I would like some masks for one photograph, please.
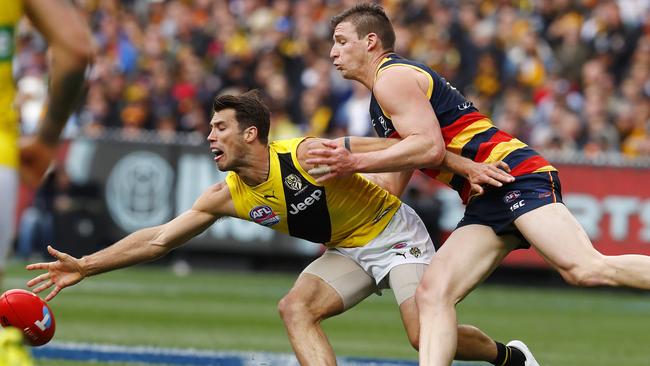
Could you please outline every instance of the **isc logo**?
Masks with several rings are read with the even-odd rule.
[[[321,195],[322,196],[323,192],[320,190],[315,190],[311,195],[305,198],[305,200],[297,205],[293,204],[290,205],[290,209],[289,213],[294,215],[300,212],[305,210],[311,205],[320,200]]]
[[[524,206],[525,204],[524,200],[521,200],[510,206],[510,210],[513,211],[514,211]]]

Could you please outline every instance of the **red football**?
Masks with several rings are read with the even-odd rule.
[[[51,340],[55,332],[55,320],[52,312],[47,303],[39,297],[31,292],[20,289],[13,289],[7,291],[0,296],[0,324],[4,327],[11,326],[20,329],[23,333],[27,341],[33,346],[40,346],[45,344]]]

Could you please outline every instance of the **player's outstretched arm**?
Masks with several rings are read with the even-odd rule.
[[[78,103],[84,91],[86,70],[93,58],[93,45],[90,30],[81,15],[70,2],[63,0],[24,0],[25,14],[44,37],[49,45],[49,82],[47,106],[35,136],[26,137],[21,140],[21,163],[20,172],[22,180],[30,186],[35,186],[39,184],[55,153],[61,132],[66,122]]]
[[[163,256],[173,249],[183,244],[206,229],[218,219],[223,216],[234,216],[235,211],[227,185],[222,182],[213,186],[203,193],[190,209],[166,224],[137,231],[127,236],[111,246],[87,256],[76,258],[48,247],[48,251],[57,260],[53,262],[31,264],[27,266],[27,270],[43,270],[48,271],[27,282],[28,287],[35,287],[33,291],[37,293],[54,286],[52,290],[44,300],[48,301],[58,294],[63,288],[74,285],[86,277],[156,259]]]

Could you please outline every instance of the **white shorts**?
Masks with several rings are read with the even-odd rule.
[[[425,269],[435,253],[435,248],[422,221],[412,208],[403,203],[382,233],[363,247],[351,248],[330,248],[323,255],[308,266],[303,272],[318,276],[335,289],[341,297],[346,310],[374,292],[380,293],[381,289],[392,288],[395,293],[398,304],[413,296]],[[390,273],[391,279],[385,278]],[[400,271],[395,270],[398,266]]]
[[[18,192],[18,174],[17,169],[0,165],[0,202],[3,202],[0,205],[0,271],[4,270],[13,241],[15,232],[15,221]]]

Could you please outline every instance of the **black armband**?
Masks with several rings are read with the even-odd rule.
[[[350,142],[350,138],[349,136],[345,136],[344,139],[344,147],[349,151],[351,151]]]

